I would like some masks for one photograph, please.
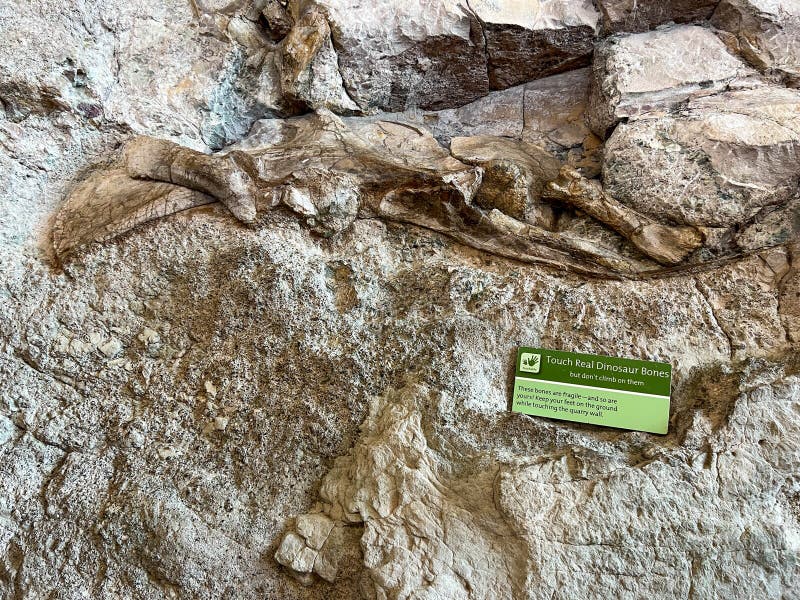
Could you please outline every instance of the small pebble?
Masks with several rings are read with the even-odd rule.
[[[122,349],[122,344],[117,338],[112,338],[104,344],[99,347],[99,349],[107,358],[112,358],[118,354]]]

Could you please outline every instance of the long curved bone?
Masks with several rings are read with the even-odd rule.
[[[623,205],[603,191],[597,183],[586,179],[573,169],[565,166],[561,168],[558,178],[547,185],[544,197],[565,202],[583,211],[616,231],[626,238],[641,251],[661,264],[669,266],[679,264],[703,244],[703,237],[696,228],[685,226],[678,227],[663,225]]]
[[[541,263],[560,270],[569,270],[581,274],[610,277],[619,276],[633,276],[646,269],[646,265],[622,256],[601,247],[588,240],[549,231],[540,227],[521,222],[495,209],[487,211],[465,202],[456,196],[444,194],[441,202],[432,204],[416,198],[414,194],[388,194],[375,210],[377,216],[386,220],[413,224],[445,234],[466,245],[500,256],[530,263]]]
[[[57,216],[53,228],[54,249],[62,260],[68,258],[79,248],[89,243],[107,241],[141,224],[187,209],[215,202],[215,198],[196,190],[167,183],[132,179],[122,168],[109,171],[94,173],[75,188]]]

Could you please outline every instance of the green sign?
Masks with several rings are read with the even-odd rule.
[[[512,410],[524,414],[662,434],[666,434],[668,429],[671,377],[671,366],[666,363],[521,347],[518,351]]]

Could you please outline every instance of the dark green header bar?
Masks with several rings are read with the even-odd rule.
[[[669,396],[671,387],[671,366],[667,363],[559,351],[526,347],[521,347],[518,352],[516,368],[516,376],[535,380],[574,384],[664,396]]]

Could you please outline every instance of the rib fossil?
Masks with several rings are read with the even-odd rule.
[[[636,277],[659,271],[659,265],[679,265],[702,244],[702,236],[695,228],[664,226],[618,203],[598,186],[565,167],[545,188],[545,197],[573,205],[621,234],[645,255],[640,259],[620,254],[587,239],[549,229],[548,208],[516,205],[543,201],[537,195],[521,194],[516,197],[515,218],[493,206],[499,196],[496,187],[508,173],[524,173],[533,186],[545,187],[540,178],[556,173],[551,162],[542,160],[540,150],[499,138],[483,139],[500,157],[509,143],[508,157],[491,163],[502,172],[485,180],[480,156],[467,157],[474,165],[458,161],[427,132],[405,124],[361,118],[342,119],[323,109],[316,113],[292,119],[260,121],[248,138],[222,153],[208,155],[162,140],[140,136],[128,144],[122,156],[122,167],[96,173],[74,189],[57,218],[53,244],[62,261],[88,243],[104,241],[152,219],[218,200],[240,221],[251,224],[262,213],[281,204],[298,214],[312,230],[326,237],[347,229],[355,218],[375,218],[414,224],[445,234],[465,244],[501,256],[602,277]],[[460,143],[474,154],[475,143]]]

